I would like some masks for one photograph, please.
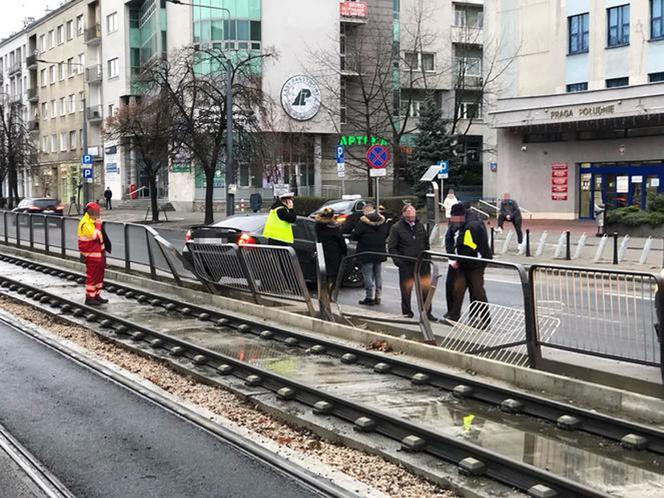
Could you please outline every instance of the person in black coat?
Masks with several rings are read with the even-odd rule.
[[[382,290],[382,262],[388,260],[386,256],[367,254],[363,256],[362,253],[385,253],[385,246],[389,231],[385,218],[375,210],[373,204],[369,203],[363,208],[363,214],[351,234],[351,239],[358,242],[356,251],[358,255],[357,260],[361,267],[364,281],[365,293],[365,298],[358,303],[361,305],[380,305]]]
[[[336,223],[334,217],[334,211],[330,208],[326,208],[316,215],[316,223],[315,227],[318,242],[322,244],[327,273],[328,285],[331,291],[336,281],[342,259],[347,255],[347,245],[339,227]]]
[[[392,226],[388,241],[388,252],[395,256],[404,256],[415,258],[422,252],[430,249],[429,237],[426,228],[417,218],[417,213],[414,206],[407,204],[402,210],[402,218]],[[415,261],[394,257],[394,262],[399,270],[399,280],[401,295],[401,306],[403,315],[410,318],[414,316],[411,305],[411,298],[415,275]],[[429,264],[425,263],[421,266],[419,276],[423,292],[423,298],[426,302],[431,286],[431,270]],[[427,314],[430,321],[437,321],[428,308]]]

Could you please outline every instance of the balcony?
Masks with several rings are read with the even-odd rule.
[[[366,2],[348,1],[340,2],[340,20],[342,23],[355,24],[366,24],[367,20],[367,6]]]
[[[36,102],[39,100],[38,89],[36,88],[30,88],[26,93],[27,100],[31,102]]]
[[[28,69],[36,69],[37,67],[37,62],[38,56],[36,55],[31,55],[26,58],[26,65]]]
[[[8,69],[8,75],[12,75],[16,73],[20,73],[22,70],[22,63],[23,62],[19,61],[10,65]]]
[[[28,121],[28,130],[31,132],[38,132],[39,130],[40,124],[39,120],[35,120],[37,119]]]
[[[90,106],[86,108],[87,120],[91,123],[97,123],[101,122],[103,118],[102,111],[102,105],[96,105],[94,106]]]
[[[103,75],[102,72],[102,68],[101,64],[97,64],[86,68],[86,82],[89,84],[96,84],[101,83]]]
[[[99,43],[101,39],[101,25],[97,23],[91,27],[85,30],[84,40],[86,44],[94,45]]]

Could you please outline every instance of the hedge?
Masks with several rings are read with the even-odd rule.
[[[664,212],[644,211],[635,206],[631,206],[612,210],[607,213],[606,220],[607,224],[622,224],[628,226],[637,226],[645,224],[648,224],[652,226],[658,226],[664,224]]]

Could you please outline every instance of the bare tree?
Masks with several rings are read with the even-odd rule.
[[[29,129],[22,116],[22,105],[18,102],[7,105],[0,103],[0,155],[0,164],[8,181],[8,205],[10,209],[17,205],[20,199],[18,191],[18,179],[19,171],[29,169],[35,162],[36,155],[34,147],[29,137]]]
[[[121,106],[116,114],[107,118],[105,124],[105,132],[107,139],[116,140],[136,153],[147,176],[151,202],[152,220],[155,222],[159,221],[157,178],[159,172],[166,169],[169,157],[176,152],[180,142],[173,140],[174,124],[173,113],[168,100],[162,93],[152,95],[148,94],[138,98],[127,105]]]
[[[187,47],[172,53],[168,58],[148,66],[141,80],[154,91],[162,94],[173,112],[172,139],[188,150],[202,169],[205,177],[205,224],[213,223],[214,176],[226,154],[226,80],[231,77],[233,100],[232,118],[234,143],[241,153],[253,144],[252,134],[259,132],[259,110],[264,101],[260,77],[260,67],[263,60],[271,55],[248,52],[225,52],[220,49]]]

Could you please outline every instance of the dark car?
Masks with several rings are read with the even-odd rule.
[[[236,215],[211,225],[201,225],[190,227],[185,236],[186,242],[210,243],[214,244],[231,243],[239,245],[267,244],[267,240],[262,234],[268,215],[264,213]],[[316,282],[316,243],[315,220],[299,216],[293,227],[294,242],[293,246],[300,264],[305,280],[310,283]],[[356,267],[348,271],[344,282],[344,286],[361,286],[363,282],[360,269]],[[193,266],[193,259],[189,250],[185,244],[183,251],[183,257]],[[349,246],[349,254],[354,253],[354,244]]]
[[[349,234],[352,229],[352,225],[345,223],[349,218],[356,218],[358,221],[361,216],[363,208],[368,201],[362,198],[354,198],[352,199],[340,199],[327,201],[326,203],[317,210],[310,214],[309,218],[313,218],[325,208],[332,208],[335,214],[335,220],[344,230],[344,234]]]
[[[43,198],[25,197],[11,212],[22,213],[30,213],[54,215],[63,215],[64,207],[57,198]]]

